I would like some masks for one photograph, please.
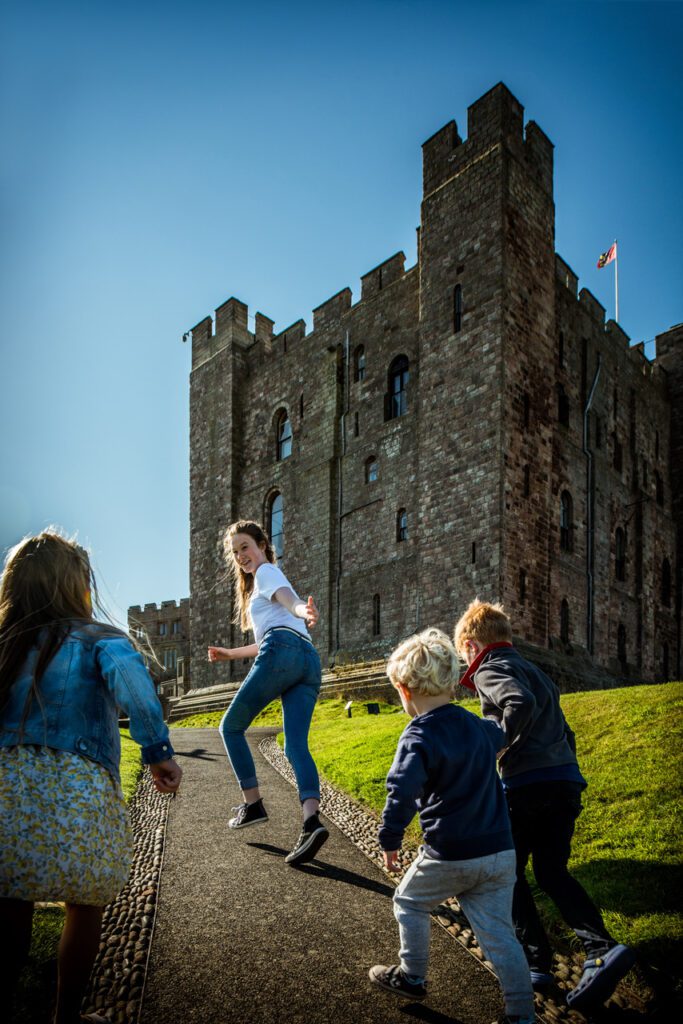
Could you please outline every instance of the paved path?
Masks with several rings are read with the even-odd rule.
[[[411,1018],[435,1024],[490,1024],[503,1014],[497,981],[455,941],[434,925],[428,1002],[415,1005],[370,987],[366,974],[372,963],[396,963],[399,937],[391,906],[392,887],[383,874],[330,822],[331,836],[314,862],[297,869],[284,864],[283,858],[298,837],[300,810],[295,790],[265,760],[255,747],[262,736],[275,730],[253,730],[250,737],[270,822],[232,833],[225,825],[232,805],[239,803],[239,793],[216,729],[173,729],[171,738],[184,772],[182,795],[171,802],[154,937],[140,1024],[380,1024],[394,1024]]]

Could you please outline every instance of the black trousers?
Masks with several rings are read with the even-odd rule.
[[[567,868],[576,819],[581,811],[581,787],[578,783],[558,781],[533,783],[506,792],[517,858],[517,877],[513,898],[513,920],[531,968],[545,972],[551,971],[552,952],[524,873],[530,856],[537,885],[553,900],[567,924],[573,929],[581,941],[588,957],[600,956],[615,944],[605,927],[600,913],[578,881],[571,876]]]

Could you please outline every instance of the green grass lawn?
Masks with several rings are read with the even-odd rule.
[[[64,911],[61,905],[36,908],[34,913],[32,939],[29,961],[21,977],[15,999],[15,1024],[34,1024],[38,1021],[48,1021],[56,987],[56,962],[57,948],[64,920]],[[128,802],[134,793],[142,771],[140,748],[130,737],[128,730],[121,730],[121,782],[125,797]]]
[[[681,783],[683,760],[683,683],[673,683],[563,695],[562,707],[577,736],[579,763],[589,783],[574,839],[571,869],[603,912],[607,927],[621,941],[635,945],[641,958],[674,977],[679,976],[683,942],[683,908],[681,904],[681,862],[683,858],[683,790]],[[362,703],[354,706],[353,718],[346,717],[342,701],[322,701],[315,710],[310,745],[322,776],[379,815],[384,804],[386,775],[399,737],[407,721],[399,708],[382,704],[380,716],[368,716]],[[564,946],[576,946],[575,936],[566,930],[553,905],[537,891],[541,911],[557,942]],[[276,724],[282,720],[278,701],[265,710],[259,724]],[[177,724],[218,725],[221,712],[186,720]],[[415,819],[406,835],[412,845],[420,841],[419,825]],[[462,704],[477,714],[477,699]]]

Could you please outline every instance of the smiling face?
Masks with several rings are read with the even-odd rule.
[[[265,550],[265,544],[260,545],[247,533],[236,533],[231,539],[232,554],[236,563],[242,571],[246,573],[255,574],[259,566],[267,561]]]

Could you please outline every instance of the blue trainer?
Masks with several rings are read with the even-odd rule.
[[[620,979],[625,976],[635,962],[635,953],[626,945],[615,945],[603,955],[585,961],[581,978],[576,987],[566,995],[567,1005],[572,1009],[582,1011],[587,1007],[605,1002],[613,992]]]

